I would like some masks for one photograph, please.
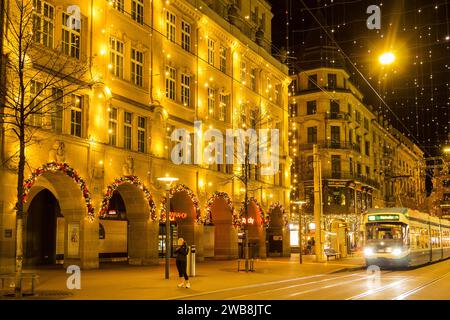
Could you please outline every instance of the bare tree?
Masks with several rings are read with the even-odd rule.
[[[5,33],[2,40],[4,45],[2,55],[5,60],[5,71],[4,82],[0,87],[0,95],[2,104],[0,108],[0,124],[7,137],[16,140],[20,146],[14,156],[18,156],[18,165],[13,167],[17,174],[16,231],[16,252],[15,269],[16,275],[15,292],[17,297],[22,296],[21,279],[23,259],[24,175],[27,161],[26,148],[35,141],[35,134],[43,128],[50,129],[55,129],[64,109],[77,102],[69,99],[73,94],[91,86],[88,75],[89,67],[87,59],[80,56],[80,52],[66,42],[59,45],[54,45],[54,38],[53,23],[46,24],[42,16],[44,11],[42,3],[31,0],[9,0],[6,6],[2,6],[5,29]],[[52,19],[55,15],[54,8],[46,8],[45,17]],[[77,22],[70,19],[66,23],[76,22],[72,27],[76,27]],[[79,44],[80,38],[71,39]],[[5,161],[12,161],[12,156]]]
[[[261,168],[261,165],[256,164],[254,160],[260,160],[260,156],[259,152],[263,149],[267,149],[271,147],[271,143],[269,139],[265,140],[261,137],[253,136],[251,134],[237,139],[237,143],[236,148],[233,148],[233,158],[236,164],[237,161],[237,170],[233,170],[233,174],[230,178],[226,179],[228,181],[236,179],[240,181],[244,187],[244,192],[243,211],[247,222],[248,218],[249,193],[261,189],[253,184],[252,174],[256,175]],[[255,130],[264,128],[268,128],[270,120],[269,113],[263,112],[259,109],[253,109],[249,130]],[[244,225],[244,247],[245,271],[248,272],[249,268],[249,246],[248,223]],[[245,122],[241,125],[246,126]],[[254,189],[248,189],[254,187]]]

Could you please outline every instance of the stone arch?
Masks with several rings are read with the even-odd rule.
[[[61,214],[64,220],[61,224],[61,235],[63,239],[63,253],[64,265],[76,264],[85,269],[94,268],[98,268],[98,226],[95,222],[94,212],[94,208],[91,203],[90,196],[86,183],[75,170],[65,163],[56,163],[52,162],[42,166],[32,172],[31,176],[24,182],[24,195],[22,199],[24,203],[24,212],[28,213],[32,202],[39,193],[44,190],[48,190],[57,200]],[[25,223],[27,223],[28,217],[26,214]]]
[[[265,258],[266,256],[265,231],[268,221],[260,204],[255,198],[252,197],[247,200],[247,215],[245,215],[244,208],[244,204],[243,202],[241,208],[239,216],[241,223],[241,229],[246,225],[248,229],[248,238],[250,249],[250,253],[251,257]]]
[[[177,226],[177,231],[178,237],[182,237],[190,245],[196,245],[196,258],[203,261],[203,243],[202,239],[203,235],[203,224],[204,220],[201,214],[198,198],[189,187],[183,184],[179,184],[170,190],[170,210],[171,212],[170,219],[175,221]],[[163,197],[161,201],[161,209],[160,222],[164,224],[166,217],[166,197]]]
[[[273,203],[270,207],[268,211],[268,219],[269,221],[267,229],[267,245],[268,243],[267,252],[268,256],[283,256],[288,255],[290,245],[288,227],[288,219],[284,207],[279,201]]]
[[[208,199],[205,210],[205,223],[209,227],[213,228],[214,240],[213,244],[214,250],[214,257],[217,259],[230,259],[238,257],[238,248],[237,229],[235,224],[236,216],[233,203],[227,193],[223,192],[216,192]]]
[[[108,242],[108,228],[119,228],[123,233],[122,239],[117,240],[119,247],[124,247],[123,241],[126,241],[126,249],[129,264],[139,265],[156,263],[158,258],[157,246],[158,234],[158,226],[156,212],[156,206],[150,192],[137,176],[124,176],[114,180],[112,184],[108,185],[104,195],[99,213],[100,218],[105,229],[105,244]],[[110,207],[110,201],[113,196],[118,197],[125,208],[125,220],[114,220],[108,219],[108,210]],[[116,252],[105,252],[107,246],[102,243],[100,245],[102,255],[109,254],[113,254]],[[123,221],[127,221],[126,225]]]

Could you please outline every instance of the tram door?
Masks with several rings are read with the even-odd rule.
[[[178,236],[178,230],[176,222],[171,222],[170,227],[170,256],[174,258],[174,253],[177,246]],[[166,225],[164,224],[160,224],[159,229],[159,257],[165,257],[166,253]]]

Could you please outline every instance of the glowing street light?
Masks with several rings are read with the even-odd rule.
[[[446,146],[445,148],[444,146],[443,152],[446,154],[450,154],[450,146]]]
[[[392,52],[386,52],[379,56],[379,62],[383,65],[387,65],[392,64],[395,60],[396,57],[395,56]]]

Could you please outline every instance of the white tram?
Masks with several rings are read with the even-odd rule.
[[[406,208],[378,208],[369,210],[364,216],[364,228],[365,242],[364,253],[367,265],[377,265],[381,267],[392,266],[413,266],[425,264],[430,262],[442,260],[450,257],[450,221],[433,217],[428,214]]]

